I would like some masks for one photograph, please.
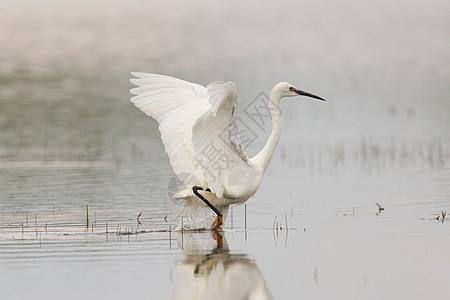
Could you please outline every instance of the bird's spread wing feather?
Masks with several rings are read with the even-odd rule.
[[[162,75],[143,73],[132,73],[136,78],[131,79],[131,82],[139,87],[130,90],[130,92],[135,95],[131,100],[136,106],[144,112],[158,121],[162,140],[174,171],[180,180],[186,180],[187,176],[197,173],[194,164],[195,155],[192,143],[192,127],[198,117],[211,108],[208,100],[207,89],[202,86],[174,78]],[[201,174],[197,174],[198,180],[202,182]]]
[[[229,193],[232,188],[241,184],[240,179],[254,170],[249,167],[247,157],[240,143],[237,124],[237,93],[233,83],[214,82],[210,84],[206,88],[200,85],[162,75],[143,73],[131,73],[136,77],[130,81],[139,87],[130,90],[136,96],[130,99],[141,110],[158,121],[162,139],[174,171],[180,179],[185,181],[189,185],[200,185],[208,188],[220,198],[225,192]]]
[[[235,194],[244,177],[255,171],[248,164],[248,160],[240,142],[237,124],[237,112],[238,106],[236,89],[233,83],[213,82],[207,86],[211,110],[204,113],[195,123],[192,130],[192,139],[196,157],[196,161],[201,168],[211,190],[220,198],[225,193],[231,196]]]

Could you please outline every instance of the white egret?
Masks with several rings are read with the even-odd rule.
[[[138,108],[158,122],[162,140],[173,170],[179,179],[185,182],[187,188],[171,197],[185,200],[185,206],[200,203],[199,198],[218,215],[211,226],[214,231],[222,226],[230,205],[246,202],[257,190],[280,137],[282,125],[278,106],[281,98],[301,95],[325,101],[325,99],[310,93],[299,90],[289,83],[281,82],[275,85],[270,94],[269,106],[272,123],[272,131],[263,149],[254,158],[248,158],[240,142],[237,124],[238,95],[235,85],[231,82],[213,82],[204,87],[200,85],[164,75],[145,73],[132,73],[136,78],[129,80],[139,87],[129,90],[135,96],[130,99]]]

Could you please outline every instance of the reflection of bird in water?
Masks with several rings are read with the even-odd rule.
[[[263,277],[256,263],[248,258],[246,254],[234,254],[230,253],[227,243],[221,232],[213,231],[213,237],[216,242],[216,246],[199,245],[214,241],[208,237],[211,232],[188,232],[183,236],[184,260],[176,262],[176,268],[182,271],[183,277],[177,285],[173,294],[173,300],[192,299],[236,300],[251,299],[272,299]]]
[[[321,97],[300,90],[285,82],[280,82],[272,89],[268,106],[272,122],[272,132],[265,146],[254,158],[248,158],[244,150],[239,137],[237,112],[238,106],[236,86],[231,82],[213,82],[206,87],[167,76],[143,73],[133,73],[136,78],[130,80],[139,87],[130,90],[135,96],[131,100],[136,106],[159,123],[159,130],[173,169],[179,179],[186,183],[187,188],[171,198],[185,200],[185,206],[200,203],[199,198],[217,214],[212,226],[215,230],[222,226],[228,210],[229,205],[244,203],[256,192],[281,135],[281,120],[278,106],[282,97],[305,96],[325,100]]]

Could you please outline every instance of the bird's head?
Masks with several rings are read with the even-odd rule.
[[[280,93],[279,94],[280,98],[284,97],[288,97],[299,96],[299,95],[314,98],[322,101],[326,101],[325,99],[321,97],[308,92],[303,91],[298,89],[292,85],[286,82],[279,82],[274,88],[272,92]]]

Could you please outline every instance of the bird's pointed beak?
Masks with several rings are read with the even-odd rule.
[[[298,95],[305,96],[317,99],[322,101],[326,101],[325,99],[321,97],[308,92],[302,91],[292,87],[291,90],[298,94]]]

